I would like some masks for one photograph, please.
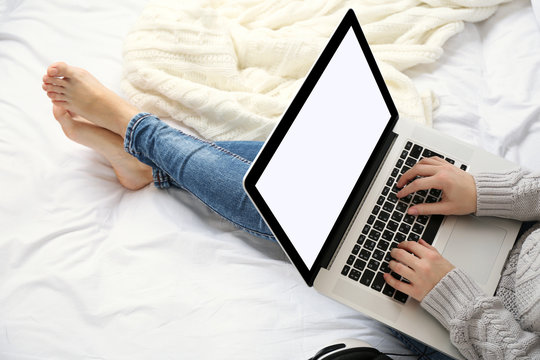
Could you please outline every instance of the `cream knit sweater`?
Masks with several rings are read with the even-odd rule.
[[[517,241],[507,260],[495,297],[485,295],[479,287],[462,270],[456,269],[447,274],[423,300],[421,306],[439,320],[450,332],[451,340],[467,359],[540,359],[540,224],[536,224]],[[524,169],[501,173],[488,173],[475,176],[477,191],[477,216],[496,216],[521,220],[540,220],[540,173],[534,175]]]
[[[171,118],[194,129],[205,138],[215,140],[264,140],[282,115],[347,9],[354,8],[401,116],[427,124],[431,122],[432,109],[438,104],[430,90],[419,91],[405,74],[405,70],[418,64],[434,62],[443,52],[442,47],[446,40],[463,29],[463,21],[476,22],[486,19],[496,11],[498,5],[510,0],[221,0],[153,0],[145,9],[126,39],[124,49],[124,75],[122,87],[129,100],[141,109],[165,118]]]

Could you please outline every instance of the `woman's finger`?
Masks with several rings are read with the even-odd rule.
[[[415,257],[409,250],[405,249],[401,246],[399,246],[403,243],[399,243],[398,248],[391,249],[391,257],[396,260],[405,265],[413,269],[418,265],[419,258]]]
[[[391,286],[391,287],[408,295],[412,295],[411,294],[413,290],[412,285],[398,280],[388,273],[384,273],[384,278],[387,284]]]

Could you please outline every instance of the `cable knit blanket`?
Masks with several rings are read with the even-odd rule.
[[[124,46],[124,72],[122,87],[129,100],[141,109],[178,121],[192,128],[205,138],[216,140],[264,140],[280,118],[347,9],[352,7],[356,13],[401,116],[427,124],[431,123],[432,111],[437,105],[437,99],[428,88],[420,92],[404,71],[418,64],[434,62],[443,54],[442,46],[452,36],[462,30],[465,22],[479,22],[491,16],[500,4],[510,0],[215,0],[158,0],[150,2],[127,37]]]

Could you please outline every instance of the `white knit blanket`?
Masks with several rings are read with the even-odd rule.
[[[281,117],[316,59],[348,8],[354,8],[401,117],[431,124],[432,111],[437,104],[436,98],[428,88],[420,92],[404,71],[418,64],[434,62],[443,54],[442,46],[449,38],[463,29],[464,21],[473,22],[482,21],[492,15],[500,4],[510,0],[212,0],[158,0],[150,2],[127,37],[124,48],[124,75],[122,87],[129,100],[141,109],[163,117],[174,119],[192,128],[205,138],[216,140],[264,140]]]

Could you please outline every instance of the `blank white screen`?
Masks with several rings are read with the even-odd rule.
[[[349,29],[345,37],[258,181],[256,187],[307,266],[311,268],[382,133],[390,118],[390,113],[370,69],[353,30]]]

